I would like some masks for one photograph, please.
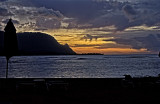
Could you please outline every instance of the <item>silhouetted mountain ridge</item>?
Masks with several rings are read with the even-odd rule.
[[[18,44],[19,50],[19,54],[24,55],[62,55],[65,54],[63,55],[77,54],[67,45],[69,44],[63,45],[59,44],[55,38],[47,34],[42,33],[38,32],[27,32],[23,33],[17,33]],[[0,52],[2,55],[3,49],[3,32],[0,32]]]

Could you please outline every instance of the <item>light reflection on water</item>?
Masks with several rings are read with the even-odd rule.
[[[29,78],[33,77],[48,78],[112,78],[123,77],[124,74],[130,74],[130,75],[135,77],[150,76],[157,76],[160,72],[160,58],[156,55],[71,55],[65,56],[60,56],[16,56],[11,58],[9,62],[9,75],[7,75],[11,78]],[[5,77],[5,73],[6,63],[5,57],[0,57],[0,77]]]

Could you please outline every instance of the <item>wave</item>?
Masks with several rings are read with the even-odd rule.
[[[77,58],[77,60],[87,60],[89,58]]]

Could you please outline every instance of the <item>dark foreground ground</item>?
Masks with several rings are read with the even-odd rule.
[[[0,104],[91,104],[95,103],[100,104],[150,104],[159,104],[160,100],[160,78],[158,77],[147,77],[145,78],[130,78],[122,79],[124,78],[108,79],[107,78],[101,79],[87,79],[46,79],[39,78],[15,79],[0,79]]]

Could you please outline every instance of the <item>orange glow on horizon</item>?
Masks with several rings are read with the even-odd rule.
[[[101,32],[96,30],[107,29],[108,29],[112,30],[113,26],[112,28],[106,27],[101,27],[103,28],[87,29],[59,29],[49,30],[42,32],[50,35],[54,37],[60,44],[65,45],[63,44],[68,44],[72,49],[74,51],[79,54],[84,53],[94,53],[111,54],[143,54],[152,53],[148,51],[146,50],[148,49],[132,49],[131,46],[127,45],[125,45],[117,44],[116,42],[112,41],[104,41],[107,40],[111,40],[115,38],[114,35],[111,35],[109,34],[113,32]],[[86,34],[93,36],[93,37],[93,39],[87,38],[88,39],[83,38],[87,35]],[[110,48],[97,48],[100,47],[107,46],[107,44]],[[103,36],[96,39],[94,37],[99,36],[99,35],[102,35]],[[118,48],[112,48],[112,46],[112,45],[115,46],[120,47]],[[102,37],[105,35],[107,35],[105,34],[110,35],[106,37]],[[126,30],[124,31],[130,31],[128,30],[130,29]],[[139,26],[138,30],[140,28]]]
[[[106,44],[116,44],[115,42],[111,41],[104,41],[102,40],[109,39],[114,39],[114,37],[100,38],[99,37],[96,41],[94,38],[91,42],[89,39],[86,41],[81,39],[84,35],[85,34],[91,34],[91,32],[87,33],[85,30],[81,29],[82,30],[74,29],[68,29],[70,30],[64,29],[57,29],[59,30],[54,30],[46,32],[49,33],[51,36],[55,37],[56,40],[61,44],[65,44],[67,43],[72,49],[74,51],[79,54],[84,53],[94,53],[111,54],[137,54],[144,53],[148,53],[150,52],[146,50],[148,49],[133,49],[128,46],[126,46],[122,48],[103,48],[101,49],[95,47],[99,46],[102,46]],[[82,46],[85,45],[89,45],[85,47]],[[80,45],[78,46],[75,45]]]
[[[141,49],[137,50],[139,49],[124,48],[112,48],[100,49],[92,47],[71,47],[73,50],[79,54],[84,53],[95,53],[110,54],[131,54],[146,53],[150,53],[145,49]]]

